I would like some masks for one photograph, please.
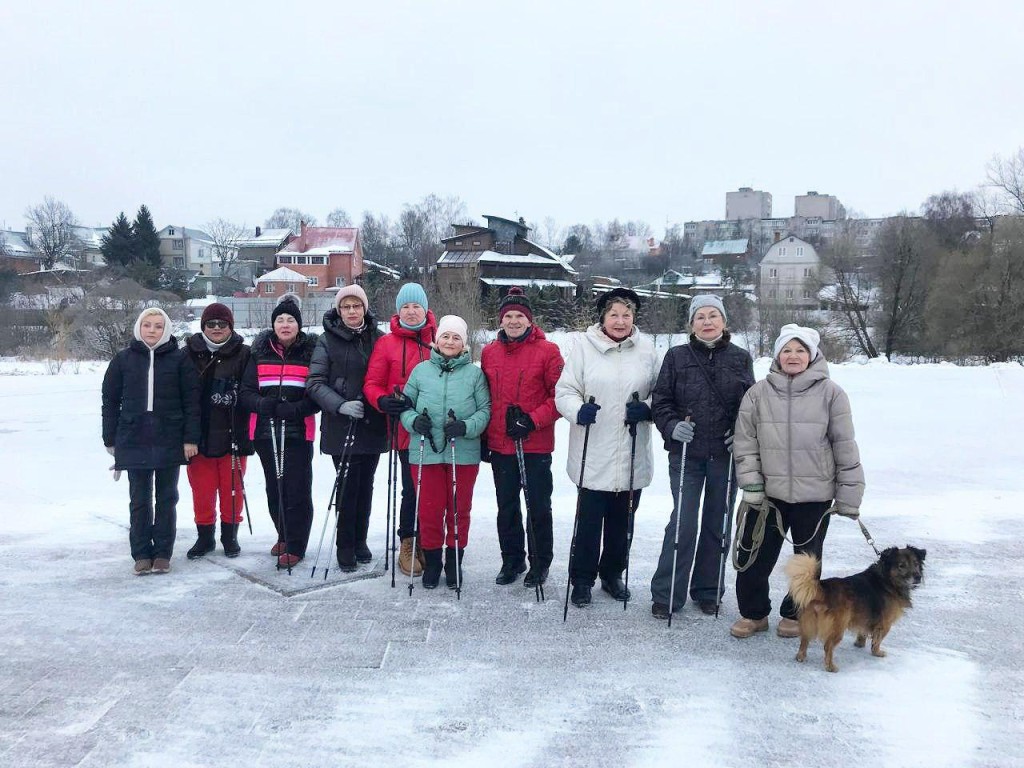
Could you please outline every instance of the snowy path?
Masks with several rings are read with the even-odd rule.
[[[876,659],[846,642],[837,653],[838,675],[823,672],[819,645],[804,666],[794,663],[795,644],[768,633],[743,642],[727,636],[736,614],[731,588],[718,621],[687,608],[670,629],[650,617],[648,585],[670,504],[664,457],[638,517],[631,572],[634,597],[627,611],[597,591],[594,605],[561,621],[566,554],[576,496],[564,473],[564,434],[556,458],[556,558],[544,605],[535,604],[532,590],[492,584],[499,563],[489,469],[479,476],[462,601],[446,590],[390,589],[390,579],[372,578],[287,597],[232,572],[219,550],[208,563],[183,558],[193,536],[190,499],[183,472],[174,571],[166,577],[132,578],[126,531],[127,486],[111,482],[99,437],[99,371],[63,376],[0,376],[0,445],[6,465],[0,546],[0,621],[0,764],[23,766],[312,766],[383,765],[517,766],[1020,765],[1024,720],[1021,632],[1024,477],[1020,471],[1024,369],[1014,366],[968,369],[940,366],[848,365],[832,369],[851,395],[869,486],[863,517],[880,545],[911,543],[928,548],[928,577],[910,612],[887,640],[888,659]],[[247,475],[255,535],[242,534],[243,557],[231,564],[273,581],[310,582],[306,563],[290,577],[274,574],[260,472]],[[873,557],[855,525],[837,520],[826,544],[827,575],[860,571]],[[316,458],[314,546],[332,478],[326,457]],[[381,493],[370,546],[379,554],[384,525]],[[782,596],[781,573],[777,572],[773,599]]]

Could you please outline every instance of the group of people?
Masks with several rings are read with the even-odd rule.
[[[398,290],[389,333],[381,332],[361,286],[342,287],[318,334],[303,332],[300,300],[285,294],[273,309],[270,326],[248,346],[236,331],[230,309],[217,302],[204,309],[198,332],[180,349],[162,309],[145,309],[135,323],[134,341],[111,361],[103,381],[103,440],[117,470],[128,470],[130,497],[130,542],[135,574],[167,573],[173,549],[179,468],[187,463],[198,537],[187,558],[201,558],[215,549],[218,504],[224,553],[236,557],[245,503],[242,482],[248,455],[258,454],[266,480],[268,508],[278,536],[271,551],[279,568],[291,568],[305,558],[313,519],[312,466],[316,412],[321,411],[320,449],[335,462],[336,561],[343,572],[374,560],[367,541],[375,476],[381,455],[388,451],[402,500],[395,503],[400,571],[428,587],[460,588],[479,464],[488,461],[493,471],[501,563],[495,584],[544,585],[553,559],[551,463],[558,417],[569,420],[567,473],[579,490],[569,558],[570,600],[579,608],[592,602],[595,582],[615,601],[631,599],[626,581],[635,515],[653,473],[652,431],[658,429],[667,451],[673,505],[651,587],[653,616],[666,620],[690,599],[704,613],[717,613],[724,590],[723,569],[735,492],[742,489],[736,586],[740,617],[730,631],[741,639],[767,629],[771,606],[768,580],[788,533],[796,550],[820,557],[831,511],[856,516],[865,485],[847,395],[830,377],[816,330],[791,324],[780,329],[767,379],[755,383],[752,357],[730,340],[726,309],[719,296],[696,296],[689,305],[690,338],[660,358],[650,337],[635,326],[642,300],[630,289],[616,288],[597,297],[595,324],[570,338],[565,358],[534,321],[530,300],[516,287],[499,301],[497,338],[483,348],[479,367],[471,361],[469,328],[458,315],[435,318],[422,285],[408,282]],[[795,605],[786,597],[777,629],[779,636],[798,635]]]

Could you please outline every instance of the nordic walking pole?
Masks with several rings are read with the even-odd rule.
[[[420,434],[418,469],[416,485],[414,512],[414,535],[418,528],[419,512],[423,463],[425,447],[425,437]],[[414,588],[414,576],[415,568],[410,565],[409,574],[409,595],[411,598]],[[423,414],[428,415],[428,410],[424,407]]]
[[[726,559],[729,547],[729,537],[731,533],[734,504],[733,494],[734,490],[734,459],[731,449],[730,452],[726,496],[727,509],[723,521],[721,536],[721,548],[716,595],[716,604],[715,617],[718,618],[719,610],[721,605]]]
[[[458,515],[457,503],[456,448],[455,436],[452,436],[449,441],[452,458],[452,497],[453,519],[455,546],[456,578],[456,589],[457,599],[461,600],[461,580],[459,550]],[[449,409],[448,415],[449,423],[457,421],[453,410]]]
[[[335,524],[332,530],[332,537],[330,545],[330,550],[334,550],[337,533],[341,520],[342,512],[339,507],[339,501],[344,497],[350,465],[352,448],[354,443],[354,436],[352,432],[356,423],[355,420],[351,420],[344,448],[343,460],[339,467],[339,471],[341,471],[341,477],[335,502]],[[329,565],[325,567],[324,576],[324,580],[326,580],[330,567]],[[327,562],[330,563],[330,557]]]
[[[673,555],[670,590],[668,622],[670,628],[674,609],[674,597],[679,537],[681,511],[683,495],[683,488],[685,473],[685,466],[688,443],[684,442],[682,446],[676,508],[676,515],[673,550]],[[683,420],[690,421],[689,415]]]
[[[285,433],[285,419],[280,419],[280,438],[278,439],[276,427],[278,423],[278,419],[271,419],[271,433],[275,458],[275,468],[277,477],[278,495],[278,512],[282,535],[286,545],[284,555],[290,555],[287,551],[287,523],[284,505],[283,481],[285,457],[284,437]],[[290,556],[287,560],[289,564],[286,569],[291,576]],[[277,568],[280,569],[280,554],[278,558]]]
[[[340,460],[336,472],[336,476],[328,502],[324,524],[319,539],[316,556],[310,578],[314,577],[322,552],[322,546],[328,524],[330,520],[330,512],[333,504],[336,521],[338,517],[338,501],[341,495],[339,488],[343,468],[347,471],[347,455],[351,443],[352,423],[351,419],[346,435]]]
[[[388,541],[391,525],[391,491],[393,480],[393,466],[392,455],[394,451],[394,420],[391,416],[387,417],[389,441],[388,459],[388,474],[386,496],[385,544],[384,551],[385,555],[384,568],[386,574],[389,567],[389,546],[390,542]]]
[[[232,408],[232,416],[230,424],[230,429],[232,481],[232,516],[234,524],[238,524],[237,516],[235,512],[236,506],[235,472],[237,468],[238,473],[239,485],[241,489],[243,505],[250,533],[252,535],[252,524],[248,509],[247,500],[244,487],[244,473],[242,470],[237,441],[235,433],[234,416],[234,408]]]
[[[581,458],[581,467],[573,532],[571,541],[567,582],[563,615],[563,624],[567,620],[569,596],[578,530],[581,508],[584,474],[591,424],[587,424],[585,430],[584,443]],[[592,395],[587,402],[594,403],[596,398]]]
[[[637,424],[628,424],[629,432],[631,436],[630,468],[628,504],[625,579],[625,598],[623,602],[623,609],[626,610],[629,598],[628,586],[629,582],[629,565],[634,523],[634,498],[635,462],[637,438]],[[630,398],[634,402],[639,402],[639,393],[635,391]]]
[[[520,478],[525,502],[527,519],[527,532],[530,548],[535,557],[539,557],[536,540],[533,517],[529,500],[523,443],[522,439],[515,439],[515,446]],[[537,603],[545,600],[542,585],[539,578],[535,585],[535,595]]]

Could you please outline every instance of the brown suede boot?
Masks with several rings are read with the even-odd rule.
[[[398,559],[399,568],[404,575],[421,576],[423,569],[423,563],[414,555],[414,549],[419,549],[414,544],[414,537],[407,537],[402,539]]]

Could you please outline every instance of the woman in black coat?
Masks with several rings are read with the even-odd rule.
[[[306,378],[317,336],[303,332],[299,298],[293,294],[284,294],[271,314],[272,328],[260,333],[252,343],[251,356],[242,381],[241,398],[242,406],[253,414],[250,424],[250,434],[264,471],[269,511],[278,534],[278,541],[271,550],[279,568],[291,568],[304,558],[313,518],[312,491],[312,443],[315,433],[315,413],[319,410],[306,391]],[[279,482],[277,469],[279,460],[284,462],[283,475]]]
[[[681,464],[684,444],[687,448],[682,480],[681,510],[674,509],[665,530],[660,558],[651,585],[654,617],[665,619],[684,605],[688,594],[704,614],[715,614],[721,597],[719,568],[723,549],[729,543],[722,538],[723,523],[733,498],[726,498],[731,466],[729,453],[736,416],[745,391],[755,383],[751,355],[731,342],[724,305],[718,295],[695,296],[689,307],[691,334],[688,342],[668,350],[652,398],[653,417],[669,452],[669,474],[674,506],[678,505]],[[679,514],[679,542],[675,549],[676,518]],[[675,586],[673,590],[673,554],[675,554]]]
[[[348,572],[356,570],[358,563],[369,563],[374,558],[367,545],[374,479],[380,456],[386,449],[386,425],[384,415],[372,407],[366,407],[362,393],[368,361],[376,341],[382,336],[369,309],[366,294],[359,285],[351,285],[339,290],[335,300],[336,307],[324,314],[324,330],[313,353],[307,385],[310,395],[323,410],[321,421],[321,451],[332,456],[336,471],[340,471],[335,507],[337,514],[337,557],[340,570]],[[342,465],[343,458],[348,463],[347,471]]]
[[[248,433],[248,414],[238,403],[240,382],[250,357],[250,349],[233,327],[234,318],[230,309],[222,303],[212,303],[204,309],[201,319],[201,331],[189,337],[186,347],[199,375],[200,384],[201,432],[198,455],[189,463],[188,476],[192,491],[197,540],[187,553],[189,559],[201,558],[214,550],[218,500],[220,509],[222,547],[226,556],[237,557],[241,551],[237,539],[238,527],[243,518],[243,479],[247,457],[254,452]]]
[[[195,368],[172,334],[170,318],[160,308],[148,308],[140,314],[134,325],[134,341],[110,361],[102,385],[102,436],[105,447],[114,458],[114,469],[128,471],[130,498],[130,521],[129,540],[136,575],[169,572],[175,538],[177,491],[180,467],[197,453],[200,436],[199,386]]]

